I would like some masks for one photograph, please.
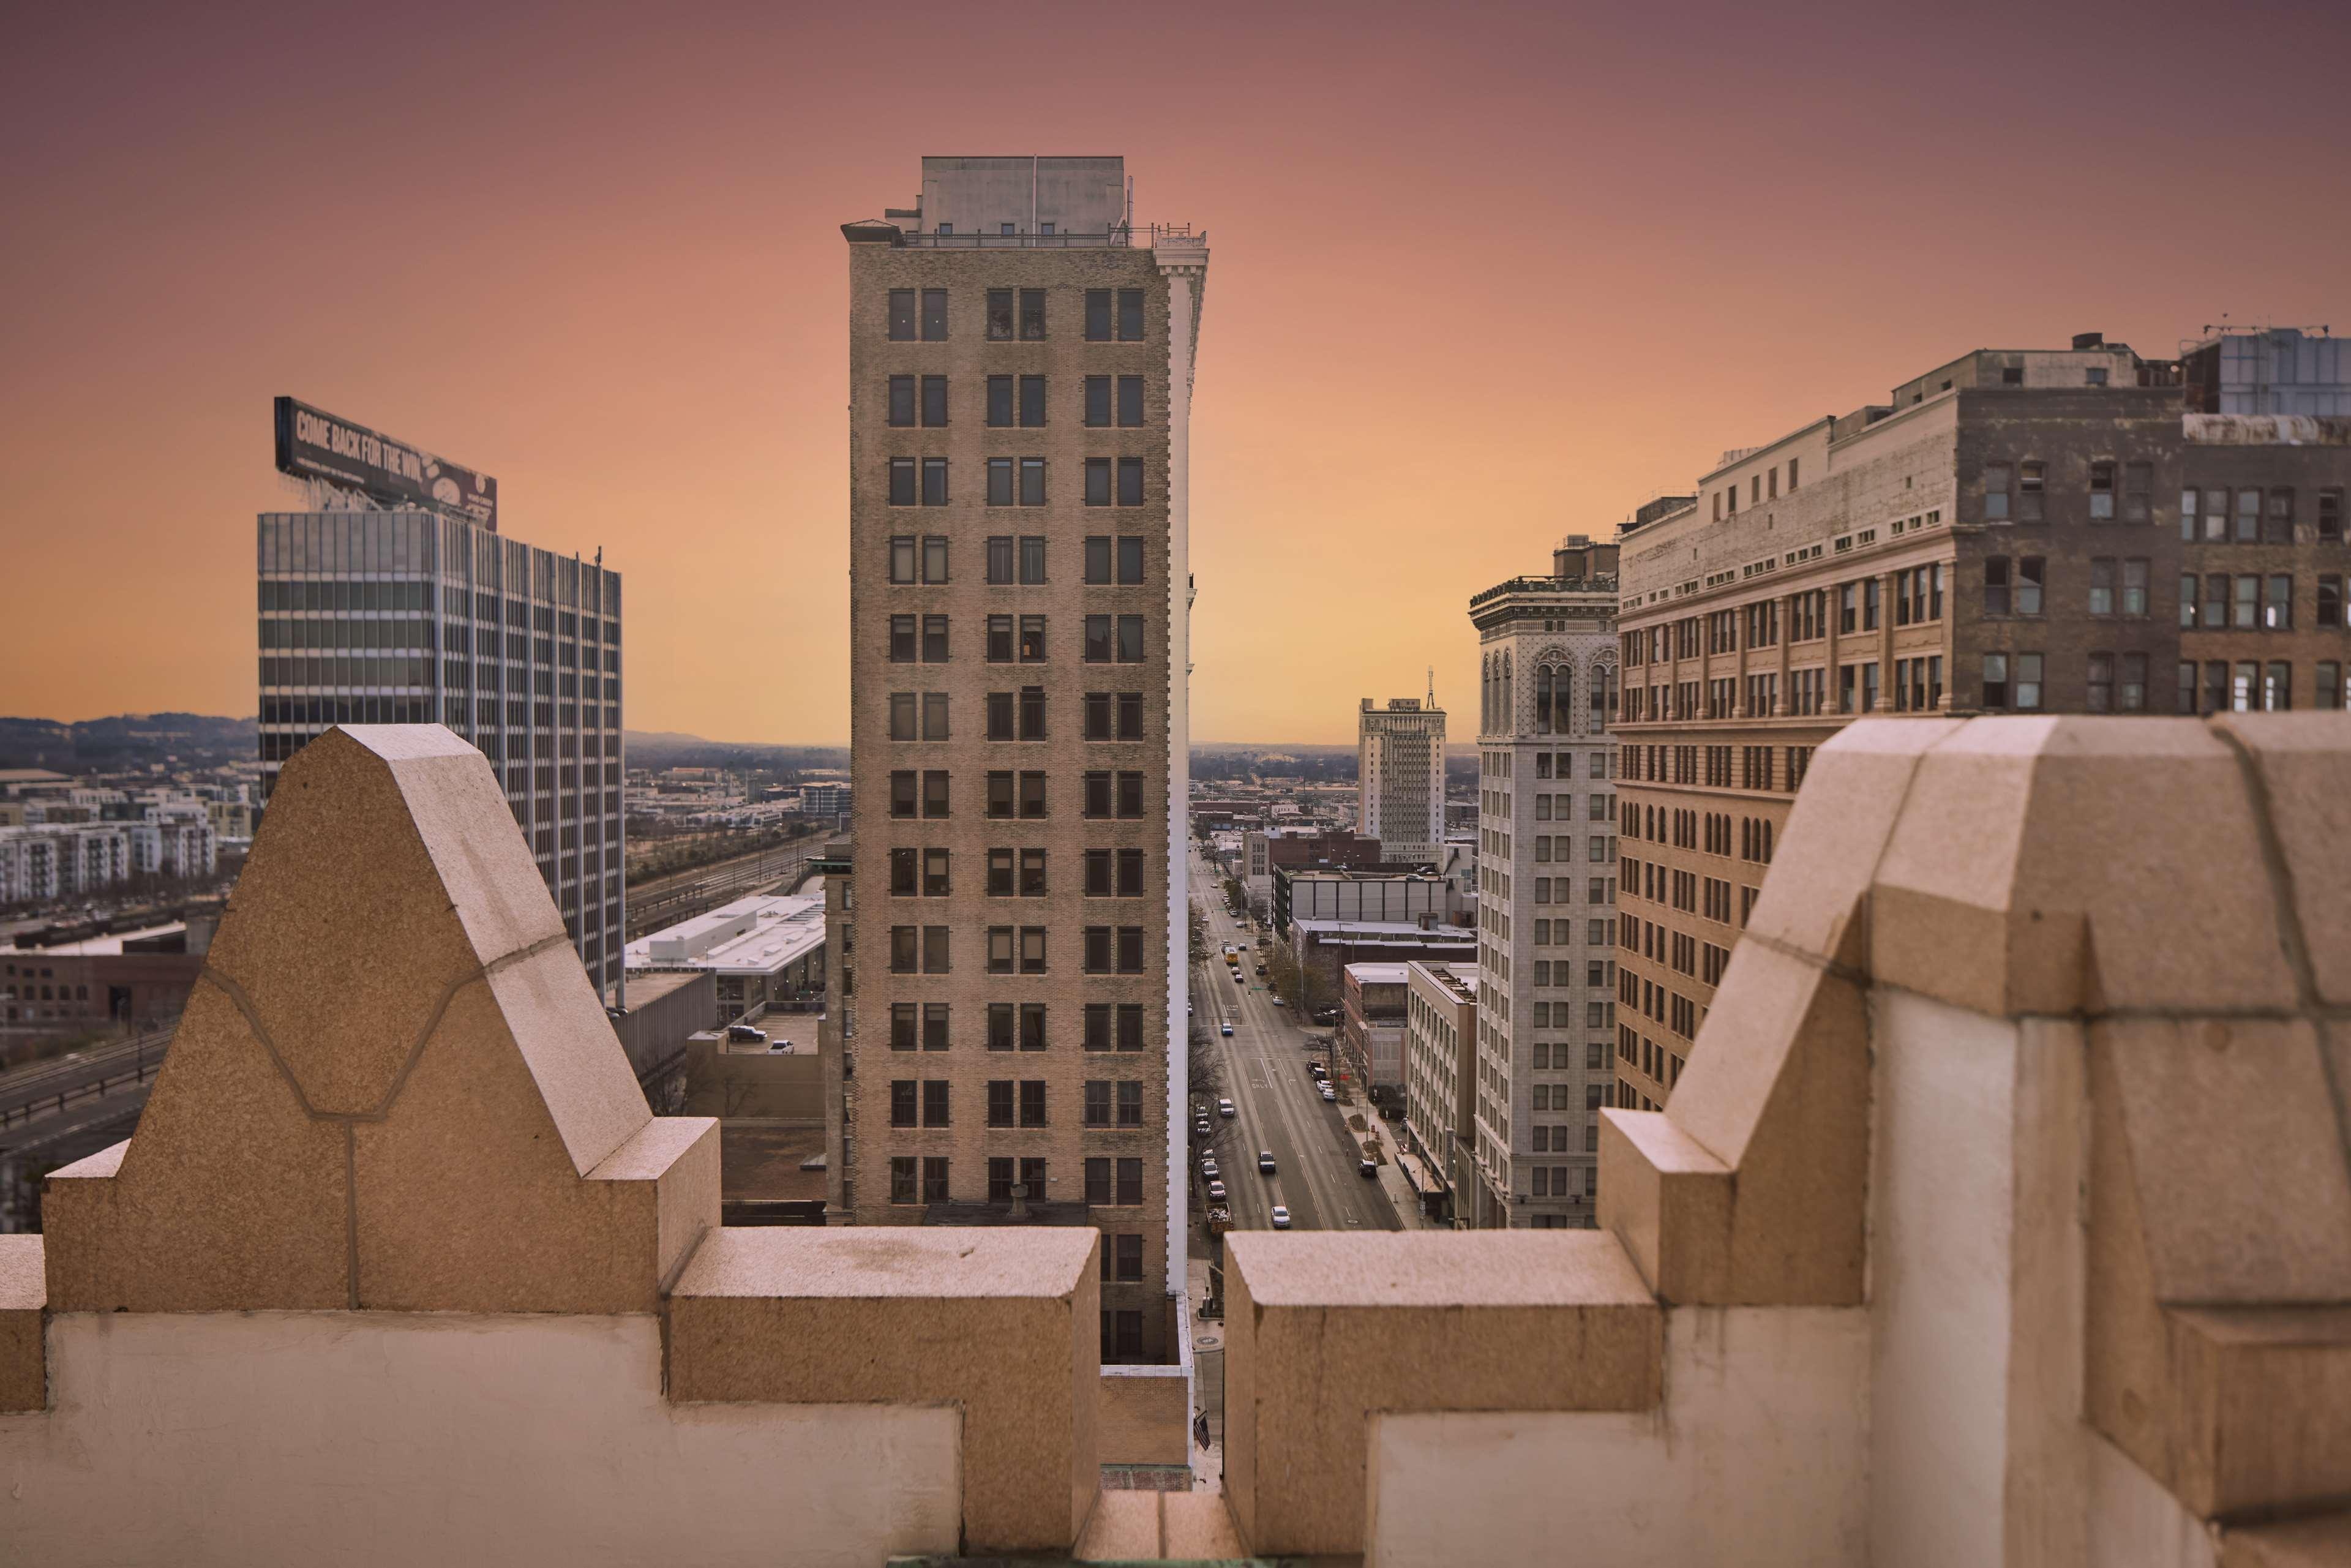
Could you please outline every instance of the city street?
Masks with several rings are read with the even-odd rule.
[[[1206,960],[1195,969],[1191,989],[1196,1021],[1207,1031],[1212,1054],[1221,1062],[1220,1094],[1234,1100],[1238,1115],[1228,1120],[1214,1113],[1214,1095],[1195,1085],[1194,1101],[1209,1104],[1210,1138],[1237,1228],[1269,1228],[1272,1206],[1287,1205],[1295,1229],[1399,1229],[1403,1226],[1381,1183],[1358,1172],[1362,1135],[1346,1125],[1346,1116],[1373,1114],[1367,1104],[1326,1104],[1307,1068],[1306,1039],[1330,1030],[1300,1028],[1289,1010],[1276,1006],[1270,988],[1255,976],[1259,935],[1231,916],[1221,895],[1222,878],[1212,862],[1194,849],[1190,874],[1195,904],[1205,916],[1208,941]],[[1242,983],[1236,985],[1221,955],[1226,944],[1250,943],[1242,955]],[[1268,1177],[1258,1169],[1259,1151],[1273,1153],[1278,1173]],[[1201,1139],[1192,1138],[1196,1192]],[[1217,1032],[1225,1021],[1235,1027],[1230,1040]]]

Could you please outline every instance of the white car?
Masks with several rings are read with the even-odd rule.
[[[1201,1174],[1204,1180],[1217,1180],[1219,1176],[1219,1168],[1215,1158],[1204,1158],[1201,1166]]]
[[[1223,1202],[1227,1196],[1226,1187],[1220,1180],[1211,1180],[1207,1183],[1207,1193],[1209,1199],[1217,1202]]]
[[[1228,1021],[1220,1025],[1220,1033],[1222,1037],[1228,1038],[1232,1037],[1234,1032],[1233,1027]]]
[[[1337,1096],[1335,1089],[1326,1082],[1322,1087],[1321,1097],[1325,1103],[1335,1103]]]
[[[1237,1109],[1233,1102],[1228,1098],[1220,1098],[1217,1103],[1218,1114],[1223,1117],[1229,1118],[1237,1116]]]
[[[1278,1229],[1287,1229],[1290,1228],[1291,1222],[1290,1213],[1285,1206],[1275,1206],[1270,1212],[1271,1228]]]

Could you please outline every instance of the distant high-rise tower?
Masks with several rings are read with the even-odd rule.
[[[552,554],[496,533],[493,482],[289,400],[279,400],[279,467],[306,486],[312,509],[258,516],[259,740],[265,800],[284,761],[327,727],[339,724],[441,722],[482,750],[494,767],[590,979],[610,998],[621,983],[623,957],[623,841],[620,576],[596,563]]]
[[[1446,715],[1433,701],[1433,683],[1430,699],[1393,698],[1382,711],[1369,696],[1362,700],[1359,720],[1359,781],[1358,831],[1382,841],[1384,861],[1391,862],[1439,863],[1443,855]]]
[[[849,225],[853,832],[847,917],[861,926],[848,1118],[852,1130],[840,1202],[855,1223],[1090,1223],[1102,1230],[1103,1359],[1155,1362],[1170,1356],[1184,1286],[1185,1124],[1188,407],[1207,252],[1202,236],[1133,230],[1122,158],[924,158],[920,205]]]

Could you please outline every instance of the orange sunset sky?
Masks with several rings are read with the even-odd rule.
[[[1357,697],[1437,692],[1458,714],[1475,701],[1469,594],[1546,561],[1562,532],[1606,533],[1646,497],[1686,486],[1721,452],[1861,403],[1968,348],[2044,346],[2095,329],[2157,356],[2218,319],[2351,328],[2351,4],[1831,4],[512,6],[59,5],[19,8],[0,66],[0,321],[1,714],[69,719],[161,709],[254,712],[253,513],[290,504],[271,467],[270,399],[285,392],[498,476],[503,530],[549,549],[605,555],[627,577],[628,726],[747,740],[837,743],[847,734],[845,262],[838,224],[913,203],[923,152],[1123,153],[1142,220],[1205,225],[1212,248],[1194,430],[1195,739],[1350,742]]]

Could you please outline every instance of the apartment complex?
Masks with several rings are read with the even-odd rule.
[[[1477,1028],[1472,1190],[1456,1197],[1456,1222],[1472,1228],[1579,1228],[1593,1224],[1599,1130],[1613,1023],[1615,881],[1615,745],[1609,727],[1616,692],[1616,549],[1573,534],[1555,550],[1550,575],[1514,578],[1473,596],[1468,610],[1480,643],[1479,789]]]
[[[1134,227],[1122,158],[925,158],[920,204],[845,226],[850,268],[853,850],[843,917],[865,932],[858,991],[843,1207],[857,1223],[1073,1224],[1101,1228],[1102,1353],[1107,1360],[1157,1361],[1170,1355],[1183,1286],[1181,1116],[1185,1107],[1185,860],[1179,804],[1187,797],[1187,413],[1207,250],[1200,235]]]
[[[441,722],[481,750],[498,772],[509,805],[590,977],[609,1000],[622,979],[623,825],[620,575],[596,563],[553,555],[444,511],[372,509],[360,497],[334,508],[258,517],[260,739],[265,801],[285,761],[331,725]]]
[[[2351,408],[2350,360],[2333,340],[2268,331],[2207,340],[2174,361],[2149,361],[2088,333],[2063,350],[1977,350],[1895,388],[1886,402],[1813,423],[1765,446],[1728,453],[1688,504],[1636,520],[1623,538],[1622,890],[1614,1104],[1647,1110],[1667,1100],[1747,920],[1814,748],[1863,714],[2091,713],[2186,715],[2346,706],[2346,492],[2351,489],[2351,416],[2306,410]]]
[[[1359,719],[1357,832],[1381,842],[1384,859],[1395,864],[1437,864],[1443,858],[1446,715],[1435,703],[1432,691],[1428,699],[1393,698],[1383,711],[1368,697],[1362,699]]]

